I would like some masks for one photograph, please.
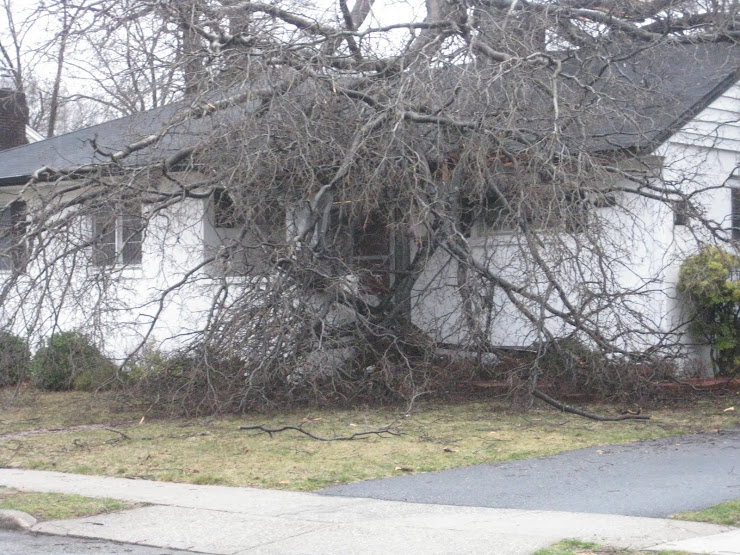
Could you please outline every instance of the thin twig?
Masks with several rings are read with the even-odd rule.
[[[23,447],[23,443],[19,440],[15,439],[11,439],[10,442],[16,442],[16,448],[11,448],[9,444],[4,447],[8,450],[13,452],[10,458],[0,463],[0,468],[7,468],[8,466],[19,453]]]
[[[124,440],[125,439],[129,440],[132,438],[131,437],[117,429],[109,427],[104,427],[105,430],[120,434]]]

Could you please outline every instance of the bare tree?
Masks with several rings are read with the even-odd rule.
[[[603,382],[616,391],[624,386],[623,364],[679,355],[683,321],[655,308],[672,301],[664,285],[667,273],[694,241],[727,240],[726,232],[700,207],[727,184],[708,185],[699,173],[706,150],[661,151],[666,135],[689,108],[683,84],[699,66],[713,84],[736,74],[737,2],[427,0],[412,20],[379,23],[374,0],[313,5],[308,2],[180,1],[87,4],[89,51],[102,63],[84,68],[123,114],[164,106],[117,124],[115,136],[89,137],[87,163],[49,164],[15,189],[32,207],[19,239],[28,260],[5,280],[0,296],[8,325],[35,331],[86,325],[102,339],[129,326],[128,351],[162,340],[175,311],[179,336],[165,338],[200,357],[195,371],[180,382],[152,373],[173,396],[193,392],[207,408],[246,408],[278,400],[345,399],[390,392],[410,398],[449,384],[442,361],[463,352],[482,362],[514,348],[530,353],[526,366],[509,371],[510,387],[535,392],[542,372],[555,360],[559,377]],[[672,222],[677,205],[692,223],[684,246],[644,225],[646,221]],[[163,261],[137,281],[129,272],[144,256]],[[204,223],[197,248],[181,255],[195,221]],[[586,378],[577,370],[588,356],[599,357]],[[164,107],[182,91],[184,101]],[[651,259],[651,248],[665,254]]]
[[[182,63],[183,59],[197,66],[197,57],[188,55],[187,51],[198,46],[197,37],[191,29],[175,19],[162,18],[159,10],[133,2],[103,2],[87,1],[71,4],[66,0],[55,0],[34,5],[14,3],[10,0],[3,0],[3,9],[9,23],[8,28],[0,32],[0,46],[4,65],[13,75],[17,89],[26,92],[30,106],[33,127],[45,132],[49,137],[113,118],[161,106],[173,101],[182,91],[188,68]],[[57,121],[61,115],[63,121],[60,129]],[[194,75],[191,79],[202,79],[203,75]]]

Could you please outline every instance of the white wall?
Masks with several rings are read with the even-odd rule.
[[[26,274],[0,309],[0,323],[7,325],[10,321],[16,333],[30,337],[33,345],[53,331],[77,329],[91,333],[106,353],[115,358],[123,357],[147,338],[166,349],[174,348],[186,341],[190,335],[203,329],[216,287],[205,266],[196,270],[205,258],[204,213],[206,201],[198,199],[187,199],[152,217],[147,227],[142,248],[142,264],[101,271],[89,263],[90,247],[71,254],[75,241],[82,243],[90,234],[89,223],[78,222],[79,235],[69,234],[55,246],[54,240],[50,242],[46,259],[31,263]],[[50,257],[54,251],[68,253],[61,259],[50,265]]]
[[[698,244],[704,243],[717,244],[723,248],[732,250],[736,246],[720,239],[731,239],[731,191],[729,187],[733,185],[732,175],[740,177],[740,92],[740,86],[736,84],[717,99],[658,150],[666,159],[665,180],[677,182],[684,191],[696,193],[695,199],[703,211],[703,216],[717,228],[716,236],[696,226],[675,228],[675,235],[665,255],[675,261],[665,271],[667,325],[678,326],[685,320],[686,312],[684,304],[675,292],[681,261],[696,252]],[[709,350],[703,345],[697,343],[687,332],[681,338],[685,346],[685,352],[705,365],[709,366]],[[739,181],[734,181],[734,186],[740,185]]]
[[[610,340],[630,348],[647,347],[645,339],[626,336],[627,329],[662,329],[664,297],[660,294],[662,273],[668,261],[655,256],[656,252],[667,250],[672,215],[666,207],[627,195],[618,195],[622,208],[590,208],[589,221],[587,234],[573,236],[546,230],[539,235],[538,254],[546,267],[550,270],[578,312],[585,299],[592,298],[583,312],[588,314],[592,327],[604,329]],[[479,320],[482,327],[491,319],[487,334],[494,345],[523,347],[546,339],[545,330],[556,337],[566,335],[573,330],[556,312],[569,311],[558,290],[547,278],[542,268],[530,253],[531,246],[518,234],[492,233],[482,237],[472,237],[469,242],[473,256],[498,277],[541,298],[541,303],[514,293],[514,299],[524,308],[517,308],[502,287],[495,287],[488,298],[489,306],[482,308]],[[459,290],[458,267],[444,252],[437,252],[415,289],[414,322],[440,340],[454,343],[465,339],[469,330],[459,310],[462,300]],[[619,293],[626,289],[635,292],[628,298],[598,299],[604,295]],[[599,259],[611,261],[608,267],[600,267]],[[599,309],[606,305],[610,307],[606,312]],[[551,310],[543,309],[543,304],[549,305]]]

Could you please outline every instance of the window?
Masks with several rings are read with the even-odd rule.
[[[242,222],[233,198],[225,189],[217,188],[213,192],[214,226],[220,228],[232,229]]]
[[[252,191],[248,199],[241,195],[244,192],[235,187],[230,190],[220,187],[214,189],[209,199],[206,214],[206,226],[205,244],[207,257],[214,257],[210,270],[215,275],[241,276],[246,274],[266,272],[271,265],[270,257],[274,250],[285,244],[286,236],[286,214],[284,206],[275,196],[276,192],[270,190]]]
[[[137,265],[142,263],[142,244],[145,222],[141,215],[141,206],[137,203],[122,205],[109,209],[98,209],[93,217],[93,264],[97,266],[126,265]]]
[[[0,271],[22,270],[24,266],[26,257],[26,245],[24,237],[26,229],[26,225],[27,207],[25,202],[21,201],[14,201],[0,211]]]
[[[674,226],[687,226],[689,223],[689,205],[688,201],[684,200],[679,200],[672,203]]]
[[[342,203],[338,202],[331,209],[331,219],[325,240],[328,253],[337,257],[337,259],[348,263],[359,278],[362,289],[368,294],[382,294],[390,288],[392,267],[391,244],[391,231],[387,221],[379,211],[374,211],[364,214],[354,214],[351,202]]]
[[[511,199],[505,199],[493,190],[489,190],[483,200],[467,199],[461,202],[460,223],[462,233],[467,237],[473,232],[478,235],[484,235],[490,232],[508,232],[517,231],[523,226],[532,231],[551,230],[555,231],[559,230],[571,233],[582,233],[586,229],[588,221],[588,206],[584,192],[578,190],[553,193],[546,190],[536,190],[532,188],[526,196],[520,195]]]
[[[474,230],[481,235],[491,231],[513,231],[517,228],[516,220],[512,218],[503,199],[491,190],[482,200],[465,198],[460,201],[460,225],[461,231],[465,237],[470,237]]]

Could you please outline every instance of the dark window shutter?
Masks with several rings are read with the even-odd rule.
[[[0,271],[8,271],[12,270],[12,245],[13,241],[11,209],[8,207],[0,210]]]
[[[731,190],[731,214],[732,236],[733,239],[740,240],[740,187],[733,187]]]
[[[23,201],[15,201],[7,207],[0,211],[0,271],[23,270],[27,259],[27,246],[25,241],[27,210],[27,204]]]

